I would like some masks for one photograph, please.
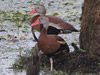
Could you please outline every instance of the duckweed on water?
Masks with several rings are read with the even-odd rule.
[[[64,4],[66,5],[70,6],[68,5],[73,5],[73,3],[72,2],[68,2]]]
[[[53,13],[53,16],[55,16],[59,15],[59,13]]]

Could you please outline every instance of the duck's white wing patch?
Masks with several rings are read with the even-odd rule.
[[[67,42],[63,41],[56,41],[61,44],[65,44]]]
[[[58,29],[63,29],[58,25],[60,24],[55,24],[50,22],[49,25],[50,26],[54,27]]]

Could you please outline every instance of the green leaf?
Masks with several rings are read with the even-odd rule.
[[[65,3],[65,5],[73,5],[73,3],[71,2],[67,2],[69,3]]]
[[[60,15],[57,13],[53,13],[53,17],[54,16]]]

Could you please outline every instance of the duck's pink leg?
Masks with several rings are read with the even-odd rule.
[[[51,71],[53,71],[53,60],[51,56],[50,61],[51,67]]]

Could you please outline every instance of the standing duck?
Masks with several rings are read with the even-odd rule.
[[[48,27],[48,34],[57,34],[55,35],[65,33],[78,32],[78,30],[73,27],[73,26],[62,19],[61,18],[50,15],[46,15],[46,8],[42,5],[36,5],[34,9],[33,7],[33,10],[27,13],[29,14],[33,13],[37,13],[40,15],[33,16],[30,21],[30,24],[34,23],[40,16],[44,15],[49,18],[49,23],[50,27]],[[33,36],[35,36],[34,31],[34,29],[40,32],[40,28],[39,27],[41,26],[37,25],[39,26],[34,26],[32,29]],[[54,28],[55,27],[57,28]]]
[[[52,57],[55,56],[56,56],[61,53],[65,52],[69,52],[69,48],[67,44],[65,41],[63,41],[65,40],[60,37],[56,35],[50,34],[52,35],[48,35],[47,32],[49,24],[49,20],[48,17],[42,16],[41,18],[40,16],[38,20],[37,18],[37,21],[32,24],[32,27],[39,25],[40,25],[40,35],[38,39],[38,46],[40,50],[50,58],[51,70],[52,72],[53,68],[53,61]]]

